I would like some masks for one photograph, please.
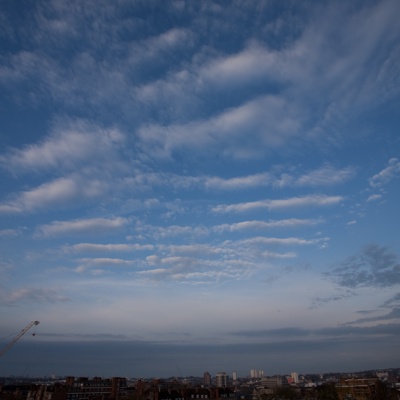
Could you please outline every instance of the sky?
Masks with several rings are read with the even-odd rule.
[[[0,375],[172,376],[237,371],[239,376],[247,376],[253,368],[267,374],[345,371],[399,367],[400,336],[400,112],[400,3],[396,0],[313,1],[109,0],[1,1],[0,8],[0,344],[3,348],[29,321],[41,321],[0,358]]]

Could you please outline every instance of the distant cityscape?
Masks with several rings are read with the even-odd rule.
[[[371,370],[347,373],[301,374],[295,372],[285,375],[266,376],[263,370],[252,369],[247,377],[239,377],[235,370],[231,374],[219,372],[213,376],[207,371],[200,377],[172,377],[164,379],[157,378],[95,377],[26,377],[0,377],[0,400],[189,400],[351,400],[400,400],[400,367],[381,370]]]

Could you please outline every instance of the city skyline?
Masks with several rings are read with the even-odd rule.
[[[83,374],[118,375],[137,368],[162,375],[173,367],[199,375],[206,371],[252,369],[257,365],[265,371],[306,370],[310,372],[394,367],[400,344],[400,183],[400,51],[399,2],[395,0],[339,2],[289,1],[189,1],[49,1],[40,0],[22,4],[8,0],[1,3],[0,132],[0,348],[33,319],[41,322],[0,358],[0,374],[18,374],[36,368],[39,374],[66,374],[79,364]]]

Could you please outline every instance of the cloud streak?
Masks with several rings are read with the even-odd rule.
[[[270,199],[226,205],[220,205],[213,207],[212,211],[217,213],[238,212],[243,212],[261,209],[266,209],[276,211],[292,208],[318,206],[326,206],[335,205],[340,203],[345,199],[341,196],[311,195],[307,196],[275,200]]]
[[[114,218],[99,218],[85,219],[70,221],[53,221],[51,224],[39,226],[36,231],[36,235],[46,237],[50,237],[64,235],[84,234],[86,233],[97,234],[102,234],[123,229],[128,224],[128,219],[120,217]]]

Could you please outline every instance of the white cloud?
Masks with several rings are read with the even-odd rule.
[[[208,188],[224,190],[240,190],[246,188],[256,187],[260,187],[269,185],[271,181],[271,177],[269,173],[260,173],[256,174],[247,176],[225,179],[218,177],[211,177],[205,178],[205,187]]]
[[[90,163],[98,162],[110,164],[111,159],[114,163],[118,157],[117,152],[118,148],[124,143],[125,139],[124,135],[116,129],[104,130],[82,121],[72,123],[70,126],[59,126],[54,130],[53,134],[45,139],[39,144],[32,144],[23,149],[13,149],[6,155],[1,157],[0,161],[3,167],[12,169],[13,173],[19,170],[24,170],[29,172],[51,168],[60,168],[70,170],[75,170],[81,166]]]
[[[367,199],[367,202],[376,201],[381,199],[382,197],[382,195],[378,194],[372,194],[374,195],[370,195]]]
[[[335,205],[343,201],[343,196],[312,195],[311,196],[295,197],[287,199],[273,200],[268,199],[250,202],[241,203],[226,205],[218,205],[211,210],[217,213],[236,212],[242,212],[265,208],[271,210],[278,210],[298,207],[321,206]]]
[[[265,47],[258,43],[253,41],[244,49],[238,53],[213,60],[200,68],[199,75],[201,80],[207,81],[211,84],[220,86],[221,85],[242,85],[252,83],[265,78],[274,74],[274,78],[278,80],[282,80],[282,70],[279,69],[280,58],[279,53],[268,51]]]
[[[226,249],[218,247],[214,247],[209,245],[197,244],[193,244],[189,245],[179,245],[161,246],[162,249],[167,248],[171,254],[186,254],[196,256],[206,257],[212,255],[217,255],[222,253],[226,253]]]
[[[297,256],[298,255],[294,252],[278,253],[276,252],[266,251],[261,253],[261,256],[267,258],[286,259],[296,258]]]
[[[265,146],[278,147],[284,145],[287,139],[296,135],[300,126],[299,120],[300,116],[296,106],[288,103],[285,99],[270,95],[266,95],[249,101],[237,107],[225,110],[215,117],[186,124],[163,126],[154,124],[145,126],[139,129],[138,134],[144,150],[152,149],[151,155],[167,158],[171,157],[174,152],[194,148],[198,151],[220,150],[220,146],[224,146],[223,155],[238,158],[248,158],[262,155],[260,148]],[[241,138],[248,131],[254,137],[254,141],[247,141],[245,145]],[[252,145],[258,141],[258,146]]]
[[[230,224],[225,224],[214,226],[212,229],[215,231],[238,231],[254,229],[259,229],[282,228],[294,227],[303,226],[311,226],[316,225],[322,222],[321,220],[311,219],[299,219],[293,218],[291,219],[280,220],[270,221],[262,221],[258,220],[246,221]]]
[[[147,39],[141,43],[145,54],[147,52],[153,56],[160,56],[160,53],[164,53],[171,50],[175,49],[181,46],[188,46],[188,42],[192,37],[191,31],[186,29],[173,28],[157,36]]]
[[[0,229],[0,237],[15,237],[19,235],[20,234],[19,230],[15,229]]]
[[[36,235],[47,237],[76,234],[84,233],[99,234],[120,230],[128,224],[129,220],[121,217],[108,219],[104,218],[83,219],[71,221],[53,221],[51,224],[39,226],[36,231]]]
[[[355,169],[353,167],[349,167],[339,170],[330,165],[325,165],[320,168],[312,171],[306,174],[301,176],[297,179],[295,184],[298,186],[328,186],[333,185],[344,182],[354,177],[355,173]]]
[[[328,238],[323,238],[308,240],[300,238],[292,237],[287,238],[265,237],[253,237],[255,238],[246,239],[239,241],[244,244],[267,245],[312,245],[320,243],[322,241],[326,241]]]
[[[198,237],[203,236],[209,234],[209,228],[200,225],[196,226],[186,226],[172,225],[164,227],[160,226],[145,225],[138,223],[135,228],[138,235],[142,235],[147,238],[158,239],[175,238],[180,236],[183,237]]]
[[[67,247],[67,246],[63,248],[67,251],[71,251],[80,253],[93,252],[127,252],[151,250],[154,249],[154,245],[130,244],[106,244],[84,243],[80,243]]]
[[[123,265],[130,265],[135,261],[116,258],[84,258],[79,260],[80,262],[85,264],[87,266],[104,266]]]
[[[369,184],[373,187],[381,187],[385,185],[391,180],[399,176],[400,176],[400,162],[397,158],[393,158],[389,160],[388,165],[387,167],[378,173],[373,176],[369,179]]]
[[[0,211],[7,213],[11,213],[30,212],[51,207],[68,207],[76,202],[97,197],[103,194],[108,188],[107,183],[94,179],[87,180],[78,176],[70,176],[56,179],[52,181],[43,184],[35,188],[16,195],[11,204],[4,203],[0,207]]]

